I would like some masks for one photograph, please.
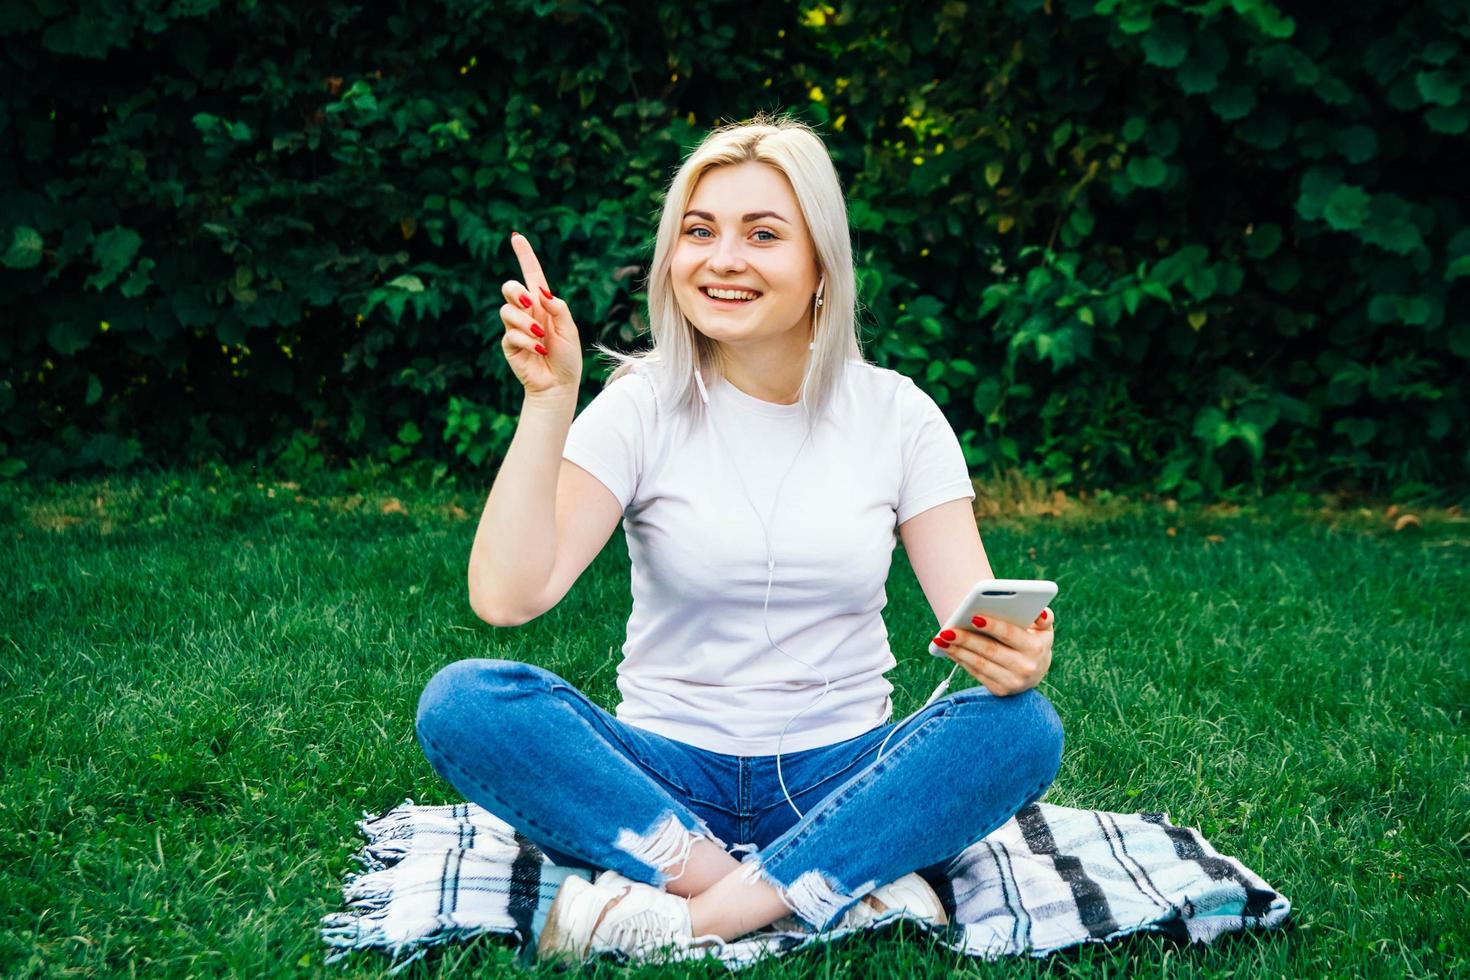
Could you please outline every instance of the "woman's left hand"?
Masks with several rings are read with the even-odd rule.
[[[1017,694],[1034,687],[1045,677],[1051,665],[1055,620],[1054,614],[1048,606],[1028,628],[993,619],[979,619],[969,628],[947,629],[934,638],[934,643],[940,647],[968,673],[994,694],[1001,696]]]

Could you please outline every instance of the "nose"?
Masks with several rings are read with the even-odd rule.
[[[712,269],[723,272],[737,272],[745,268],[745,261],[741,251],[743,244],[733,236],[723,236],[716,245],[715,251],[710,261]]]

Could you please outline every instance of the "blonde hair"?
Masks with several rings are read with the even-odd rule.
[[[712,130],[682,163],[668,188],[659,222],[652,266],[647,281],[651,349],[633,354],[615,351],[599,343],[595,349],[618,364],[607,379],[609,384],[632,370],[652,382],[661,404],[674,406],[701,420],[704,408],[693,376],[696,366],[706,382],[721,376],[718,344],[700,333],[678,307],[671,275],[672,257],[687,206],[699,179],[711,168],[753,161],[769,164],[783,173],[791,184],[815,248],[823,303],[812,307],[813,346],[800,392],[810,426],[820,419],[851,359],[865,360],[858,335],[856,283],[846,206],[838,176],[824,143],[814,130],[796,119],[759,113],[746,123],[729,123]]]

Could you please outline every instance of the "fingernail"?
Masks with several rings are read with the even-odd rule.
[[[544,330],[534,323],[533,322],[530,329],[533,334],[538,337],[546,336]]]
[[[972,622],[978,627],[984,628],[987,622],[982,616],[976,616],[972,618]]]
[[[531,308],[532,302],[529,296],[521,295],[518,300],[524,308]]]
[[[947,641],[953,641],[956,636],[955,631],[947,629],[942,631],[939,635],[941,638]]]
[[[1040,615],[1040,618],[1044,621],[1047,617],[1047,611],[1043,610]]]
[[[535,350],[540,354],[544,355],[547,353],[547,349],[539,343],[535,345]]]
[[[512,238],[517,236],[521,234],[517,231],[512,231],[511,236]]]
[[[547,300],[555,299],[554,298],[553,294],[543,286],[542,287],[538,287]]]
[[[948,648],[949,644],[940,637],[935,637],[932,642],[936,645],[942,648]]]

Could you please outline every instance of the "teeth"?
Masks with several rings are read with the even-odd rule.
[[[747,300],[756,298],[759,294],[730,290],[726,290],[706,288],[705,293],[715,298]]]

